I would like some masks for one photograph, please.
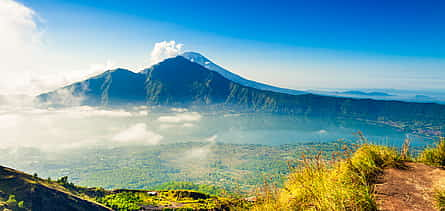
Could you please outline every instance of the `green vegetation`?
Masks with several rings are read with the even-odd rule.
[[[284,188],[277,190],[272,189],[266,192],[261,201],[255,206],[254,210],[376,210],[376,205],[372,193],[372,181],[385,167],[401,165],[400,157],[394,149],[384,146],[365,144],[357,149],[352,155],[337,162],[331,162],[324,160],[319,157],[316,159],[305,159],[303,165],[290,174]]]
[[[435,147],[428,148],[423,151],[420,155],[419,157],[419,161],[429,165],[443,167],[445,166],[445,137],[441,137],[439,141]]]
[[[0,210],[16,210],[20,211],[35,210],[77,210],[81,211],[102,210],[110,210],[108,209],[127,211],[146,209],[165,210],[226,210],[234,208],[238,208],[243,209],[251,205],[237,198],[220,197],[193,190],[164,190],[156,191],[134,190],[123,189],[119,190],[105,190],[101,188],[89,188],[78,186],[69,181],[66,176],[60,178],[56,181],[50,181],[7,168],[0,166]],[[190,183],[169,183],[161,186],[165,188],[183,187],[181,188],[196,188],[212,192],[218,192],[215,187],[203,185],[197,185]]]
[[[39,173],[42,177],[60,178],[67,175],[73,183],[91,187],[102,187],[106,189],[117,189],[121,188],[154,190],[169,182],[190,182],[197,185],[210,185],[231,193],[246,193],[251,191],[263,184],[265,179],[281,186],[290,171],[289,166],[293,167],[297,165],[296,161],[304,154],[308,157],[314,157],[319,150],[329,154],[339,150],[339,143],[312,143],[274,146],[237,144],[214,144],[191,142],[193,143],[180,143],[146,147],[134,146],[99,149],[86,149],[67,151],[59,155],[53,153],[50,160],[42,156],[34,156],[32,151],[28,157],[32,162],[14,165],[21,169]],[[207,153],[204,158],[191,155],[195,149],[205,149]],[[218,194],[219,190],[203,190],[204,186],[192,188],[210,194]]]
[[[70,189],[56,182],[49,182],[46,180],[21,172],[8,168],[0,166],[0,208],[12,210],[77,210],[109,210],[109,209],[91,200],[94,194],[87,198],[87,193],[96,193],[91,189],[80,187],[70,184]]]
[[[130,210],[128,211],[134,210],[138,210],[142,208],[137,204],[143,203],[140,197],[135,193],[127,192],[123,192],[121,193],[113,194],[100,198],[96,201],[103,204],[116,210]]]
[[[426,148],[418,157],[418,161],[422,162],[428,165],[439,167],[445,167],[445,137],[440,137],[438,143],[433,147]],[[439,209],[440,210],[445,210],[445,189],[442,187],[436,187],[435,193],[435,197],[436,205]]]
[[[184,190],[178,190],[158,191],[154,192],[137,190],[121,190],[122,192],[113,193],[101,198],[97,198],[98,202],[102,203],[116,210],[139,210],[143,207],[149,207],[153,209],[172,210],[219,210],[235,208],[236,207],[241,208],[245,208],[249,205],[237,199],[232,199],[213,196],[196,191]]]
[[[441,209],[441,211],[445,210],[445,191],[441,190],[443,191],[436,191],[435,200],[436,200],[436,204],[440,211]]]
[[[25,206],[24,201],[17,201],[16,196],[14,195],[9,195],[6,201],[4,198],[0,197],[0,210],[7,210],[5,209],[22,211],[29,210],[25,208]],[[2,195],[1,193],[0,191],[0,195]]]
[[[211,195],[216,195],[221,196],[227,193],[226,192],[225,190],[215,186],[211,185],[201,184],[197,184],[190,182],[176,182],[172,181],[174,182],[168,182],[154,188],[156,190],[193,190],[197,191]]]

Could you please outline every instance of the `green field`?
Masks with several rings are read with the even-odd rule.
[[[48,155],[42,152],[30,150],[26,153],[21,151],[28,159],[14,158],[13,153],[4,152],[6,164],[15,168],[22,169],[29,173],[37,172],[40,177],[58,178],[64,176],[68,176],[70,180],[76,184],[87,186],[102,187],[108,189],[124,188],[137,189],[153,189],[159,186],[172,181],[189,182],[197,184],[217,186],[233,192],[253,190],[267,181],[273,181],[280,185],[285,177],[289,172],[289,168],[298,165],[298,161],[303,154],[310,156],[317,152],[322,151],[328,155],[332,152],[340,149],[341,143],[318,143],[291,145],[270,146],[260,145],[242,145],[217,143],[213,144],[192,142],[193,143],[183,143],[144,147],[120,147],[104,149],[86,149],[69,151]]]

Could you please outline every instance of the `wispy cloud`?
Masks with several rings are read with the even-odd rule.
[[[160,123],[159,128],[163,130],[165,129],[176,128],[180,127],[178,128],[192,128],[196,126],[195,124],[186,122],[187,123],[177,124],[161,124]]]
[[[186,151],[184,159],[189,161],[192,162],[195,160],[203,160],[207,158],[212,151],[212,149],[215,145],[218,138],[218,137],[216,134],[212,136],[205,139],[206,140],[204,141],[209,143],[201,147],[193,148],[190,150]]]
[[[188,112],[186,113],[179,113],[174,115],[160,116],[158,119],[158,121],[162,122],[171,123],[192,122],[201,120],[202,116],[202,115],[196,112]]]
[[[143,144],[154,145],[159,144],[163,137],[160,135],[147,129],[147,125],[144,123],[138,123],[116,134],[112,139],[114,141],[124,143],[138,143]]]

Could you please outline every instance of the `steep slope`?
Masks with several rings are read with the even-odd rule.
[[[303,94],[306,92],[295,90],[282,88],[269,85],[261,83],[246,79],[225,69],[214,63],[205,57],[198,53],[194,52],[186,52],[180,55],[190,61],[191,61],[201,65],[206,68],[210,70],[214,71],[220,74],[224,77],[234,82],[247,87],[256,88],[256,89],[270,91],[282,93],[296,95]]]
[[[75,104],[81,102],[81,104],[94,105],[115,105],[131,103],[136,103],[140,104],[145,102],[145,96],[144,83],[147,75],[140,73],[135,73],[128,70],[118,68],[120,69],[109,70],[99,75],[81,82],[78,82],[54,91],[37,96],[43,102],[48,102],[52,104]]]
[[[5,198],[10,195],[15,195],[17,201],[23,201],[26,210],[41,211],[55,210],[62,211],[66,210],[75,211],[85,211],[102,210],[104,211],[111,210],[94,202],[83,199],[71,193],[66,189],[64,187],[53,182],[48,182],[24,173],[8,168],[0,166],[0,197]]]

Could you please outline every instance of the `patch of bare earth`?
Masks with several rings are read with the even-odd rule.
[[[416,211],[420,210],[424,211],[435,210],[439,210],[435,208],[434,195],[434,191],[437,187],[443,189],[445,186],[445,170],[440,168],[433,167],[419,163],[406,163],[406,169],[399,169],[391,168],[385,169],[383,174],[379,177],[376,185],[375,186],[375,194],[379,210],[392,211]]]

